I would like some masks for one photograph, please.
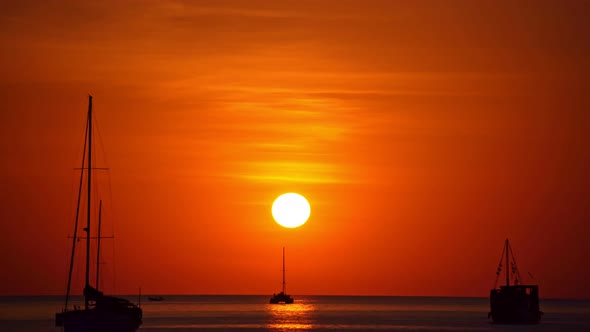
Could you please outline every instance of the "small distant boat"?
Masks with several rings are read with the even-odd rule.
[[[105,295],[98,290],[99,280],[101,210],[103,204],[99,205],[98,227],[97,236],[91,238],[91,213],[93,209],[91,205],[92,184],[91,177],[93,173],[92,160],[92,96],[89,96],[88,113],[84,145],[84,149],[78,194],[78,200],[69,270],[64,309],[55,315],[55,326],[62,327],[64,332],[135,332],[142,323],[142,309],[125,299]],[[86,244],[85,267],[85,286],[83,290],[84,300],[84,307],[73,306],[69,308],[70,292],[76,245],[77,241],[81,239],[77,236],[79,216],[82,199],[82,188],[85,181],[87,192],[86,196],[87,200],[86,210],[87,214],[86,224],[84,228]],[[92,238],[97,238],[96,281],[94,288],[90,283],[90,259],[91,249],[90,242]],[[84,182],[84,175],[88,177]]]
[[[269,303],[272,304],[281,304],[279,303],[287,304],[291,304],[295,301],[294,300],[291,296],[286,293],[286,288],[285,267],[285,249],[283,246],[283,277],[282,290],[281,292],[277,294],[273,294],[273,295],[270,299]]]
[[[147,298],[149,299],[147,300],[152,301],[162,301],[165,299],[161,296],[152,296]]]
[[[519,271],[508,239],[506,239],[504,249],[501,260],[496,273],[496,286],[502,269],[502,263],[505,259],[506,285],[495,288],[490,291],[490,304],[491,310],[487,316],[492,318],[493,322],[499,324],[535,324],[539,322],[543,313],[540,309],[539,304],[539,296],[538,285],[521,285]],[[511,271],[514,280],[511,286]],[[509,260],[512,256],[512,261]]]

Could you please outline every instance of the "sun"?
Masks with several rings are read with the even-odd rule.
[[[284,227],[291,228],[295,228],[304,224],[308,219],[310,215],[310,205],[306,199],[306,198],[299,194],[295,193],[285,193],[276,198],[272,206],[272,213],[273,217],[278,224]]]

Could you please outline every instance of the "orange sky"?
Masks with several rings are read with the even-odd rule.
[[[590,78],[590,6],[585,1],[87,1],[1,2],[0,7],[0,189],[0,294],[62,294],[65,289],[69,243],[66,236],[72,232],[77,180],[88,92],[95,96],[95,113],[105,152],[100,166],[108,166],[111,188],[106,194],[105,220],[114,220],[115,243],[105,242],[104,288],[106,292],[135,293],[140,285],[145,293],[212,294],[272,294],[280,289],[281,246],[287,246],[289,291],[294,294],[342,294],[488,296],[505,237],[511,238],[522,275],[530,271],[540,284],[542,297],[590,297],[588,232],[590,197]],[[307,196],[313,209],[309,223],[296,230],[281,229],[273,220],[269,209],[275,197],[290,190]]]

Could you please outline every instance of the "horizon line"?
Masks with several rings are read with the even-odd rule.
[[[366,297],[383,298],[387,297],[396,298],[447,298],[470,299],[488,299],[488,296],[461,296],[439,295],[377,295],[355,294],[290,294],[296,296],[332,297]],[[225,296],[241,296],[245,297],[250,296],[272,296],[269,294],[181,294],[147,293],[140,295],[143,296],[180,296],[184,297],[197,296],[216,296],[220,297]],[[17,297],[64,297],[64,294],[50,294],[28,295],[0,295],[0,298]],[[549,297],[547,298],[540,298],[540,300],[559,300],[590,301],[590,298],[559,297]],[[136,297],[140,294],[124,294],[109,294],[113,296]],[[69,296],[81,297],[84,295],[82,294],[75,294]]]

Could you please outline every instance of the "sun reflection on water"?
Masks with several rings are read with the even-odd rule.
[[[316,309],[314,305],[302,303],[287,304],[289,305],[279,304],[270,304],[266,305],[266,310],[270,315],[270,322],[266,327],[272,331],[279,331],[283,332],[295,330],[307,330],[312,329],[313,325],[312,324],[311,315]]]

